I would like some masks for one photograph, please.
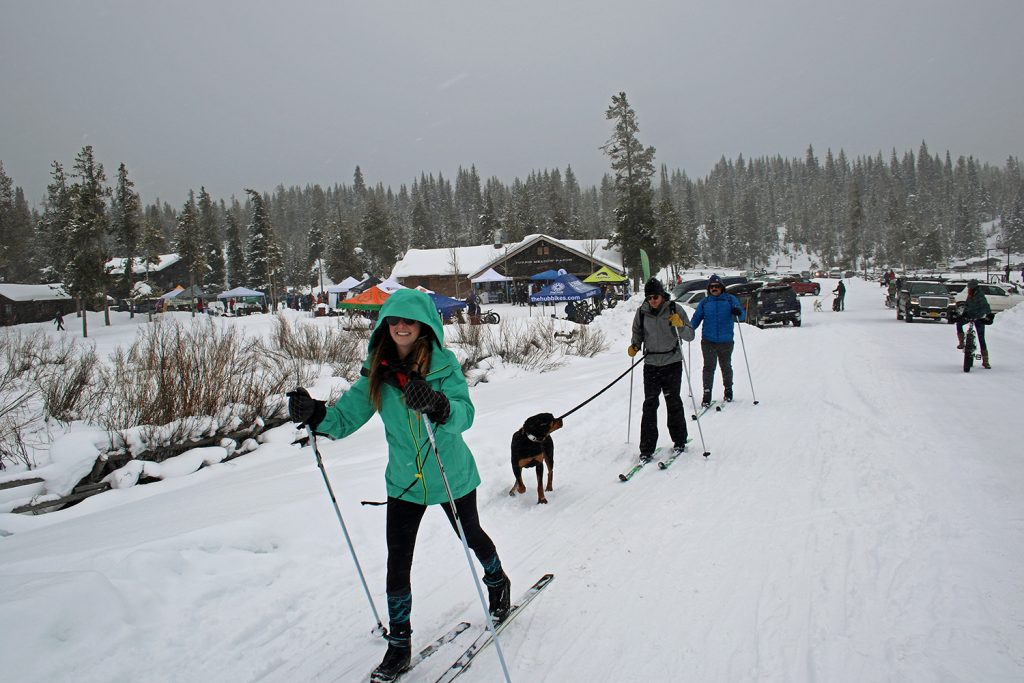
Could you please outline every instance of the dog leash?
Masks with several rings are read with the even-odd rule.
[[[644,360],[647,354],[645,352],[640,358],[610,383],[595,394],[584,401],[566,413],[556,419],[561,420],[575,412],[599,396],[629,373],[634,368]]]

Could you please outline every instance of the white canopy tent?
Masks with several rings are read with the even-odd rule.
[[[341,296],[345,294],[354,286],[361,281],[353,277],[349,276],[340,283],[327,287],[325,291],[328,293],[328,303],[331,308],[337,308],[338,300],[345,297]]]
[[[488,268],[486,271],[476,278],[471,279],[472,283],[507,282],[512,281],[513,278],[502,275],[492,268]]]

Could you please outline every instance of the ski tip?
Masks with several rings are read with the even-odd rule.
[[[659,469],[665,470],[667,467],[664,463],[660,462],[658,464]]]
[[[622,482],[628,481],[628,477],[624,474],[619,474],[618,476],[620,481],[624,481]]]

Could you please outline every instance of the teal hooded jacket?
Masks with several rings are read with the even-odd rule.
[[[474,490],[481,482],[474,459],[461,434],[473,424],[475,411],[459,361],[454,354],[443,346],[443,327],[433,300],[425,293],[411,288],[393,293],[382,306],[377,324],[369,340],[369,353],[363,368],[367,370],[381,336],[390,333],[384,320],[389,315],[420,321],[422,335],[432,331],[436,343],[432,349],[430,367],[424,378],[431,388],[444,394],[450,403],[450,415],[443,424],[433,424],[437,445],[454,498],[458,499]],[[430,444],[422,416],[416,411],[407,408],[403,392],[395,386],[384,384],[381,389],[380,417],[384,425],[388,451],[388,463],[385,473],[387,496],[425,505],[449,502],[440,471]],[[377,411],[369,396],[369,379],[364,373],[334,405],[327,407],[326,415],[315,431],[336,439],[350,435],[367,422]]]

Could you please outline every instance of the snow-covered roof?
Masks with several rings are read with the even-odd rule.
[[[391,275],[392,279],[419,276],[453,274],[453,250],[459,274],[474,275],[484,271],[496,261],[514,253],[519,250],[540,239],[544,239],[577,252],[586,258],[590,258],[590,249],[596,246],[593,256],[594,260],[620,271],[622,270],[622,256],[615,248],[608,248],[608,239],[584,240],[558,239],[542,234],[535,234],[525,237],[521,242],[505,244],[498,248],[491,244],[467,247],[428,249],[410,249],[401,260],[397,262]]]
[[[0,295],[12,301],[26,302],[33,301],[70,300],[71,296],[66,293],[62,285],[58,283],[37,285],[33,284],[22,284],[0,283]]]
[[[160,255],[157,263],[148,266],[137,258],[133,263],[132,272],[136,274],[141,274],[158,272],[180,261],[181,257],[176,253]],[[123,258],[113,258],[105,263],[106,271],[113,275],[123,275],[124,271],[124,263],[125,259]]]

